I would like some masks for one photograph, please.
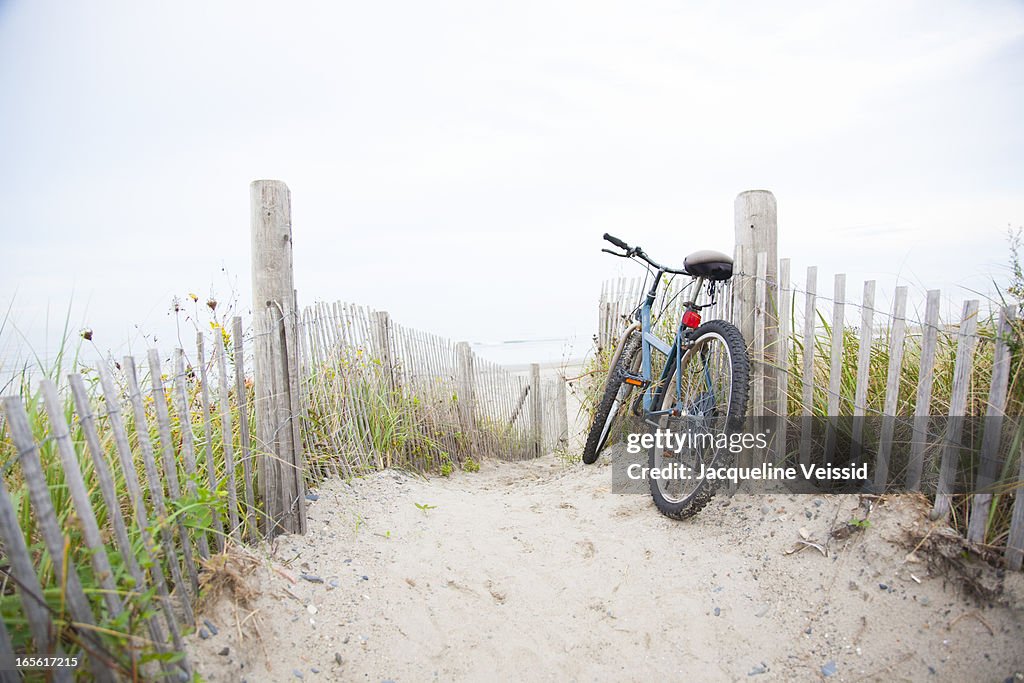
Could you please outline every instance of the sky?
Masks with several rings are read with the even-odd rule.
[[[531,2],[245,3],[0,1],[0,306],[10,311],[0,335],[0,363],[32,351],[50,356],[66,315],[73,329],[90,327],[98,349],[119,355],[174,343],[171,301],[192,291],[249,309],[249,182],[262,177],[284,180],[292,192],[295,280],[301,302],[345,300],[387,310],[397,322],[459,340],[590,339],[602,279],[640,272],[600,252],[605,231],[642,245],[657,259],[674,264],[696,249],[733,250],[733,198],[746,189],[770,189],[779,201],[779,255],[793,258],[794,280],[817,264],[825,291],[833,272],[847,272],[853,297],[864,278],[878,278],[881,302],[896,283],[944,290],[951,304],[1006,279],[1007,229],[1024,223],[1024,2]]]

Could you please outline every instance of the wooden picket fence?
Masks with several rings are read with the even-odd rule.
[[[482,456],[506,459],[525,459],[554,450],[568,438],[563,380],[540,381],[539,369],[529,377],[518,376],[474,354],[468,342],[457,343],[395,323],[386,312],[340,302],[320,303],[305,308],[300,319],[304,408],[306,412],[306,448],[313,473],[350,474],[396,464],[422,469],[453,467]]]
[[[204,563],[228,544],[261,537],[251,471],[256,451],[248,439],[250,417],[241,320],[234,318],[232,351],[225,349],[226,332],[214,333],[212,358],[207,356],[204,336],[199,334],[193,359],[178,348],[169,363],[153,348],[141,373],[131,355],[112,367],[102,364],[58,381],[43,379],[37,393],[3,398],[3,430],[11,436],[2,446],[11,468],[0,480],[0,536],[7,565],[7,585],[19,598],[22,612],[15,614],[12,600],[5,601],[0,644],[0,668],[13,667],[14,647],[37,656],[58,655],[77,646],[95,680],[105,681],[150,674],[157,665],[174,680],[188,680],[192,669],[183,654],[182,634],[194,628],[194,605],[201,588]],[[72,669],[54,669],[55,680],[70,680]],[[148,639],[135,631],[142,624]]]
[[[211,557],[231,544],[259,541],[282,531],[266,513],[274,479],[267,477],[268,461],[279,467],[280,439],[260,437],[256,428],[261,415],[289,408],[288,386],[280,382],[260,407],[245,358],[260,331],[243,332],[242,319],[235,317],[230,332],[218,327],[210,337],[198,334],[194,357],[179,349],[168,359],[150,349],[145,366],[137,369],[134,357],[40,383],[38,392],[3,399],[0,451],[11,465],[0,481],[0,533],[8,587],[0,633],[0,681],[17,651],[42,656],[71,651],[83,655],[94,679],[102,681],[150,673],[157,666],[174,679],[191,676],[181,637],[195,627],[194,609]],[[516,375],[473,354],[470,347],[393,323],[388,314],[338,302],[307,307],[299,323],[299,415],[284,415],[279,424],[298,424],[302,450],[296,490],[304,510],[306,489],[328,475],[353,476],[390,465],[445,472],[483,458],[528,459],[565,445],[567,430],[564,381],[541,381],[538,365],[528,377]],[[54,680],[69,680],[69,669],[56,669]]]
[[[789,433],[805,419],[853,416],[851,444],[864,449],[873,466],[873,491],[900,489],[930,493],[934,501],[933,518],[949,516],[954,499],[964,500],[961,525],[969,542],[1002,548],[1008,566],[1020,570],[1024,548],[1024,467],[1020,393],[1023,380],[1019,334],[1013,306],[982,312],[978,299],[964,301],[960,318],[947,324],[940,320],[941,292],[927,291],[922,320],[908,316],[908,287],[895,287],[890,308],[877,303],[876,281],[865,281],[859,302],[847,300],[846,275],[836,274],[832,297],[818,293],[817,267],[808,267],[803,289],[792,282],[790,259],[780,259],[770,278],[767,252],[757,253],[755,272],[737,271],[713,308],[702,312],[704,320],[725,319],[743,328],[742,310],[749,314],[747,341],[752,367],[748,413],[773,426],[773,449],[765,457],[808,461],[812,431],[806,425],[800,435]],[[600,296],[598,344],[612,349],[641,297],[643,278],[605,282]],[[656,302],[664,333],[673,334],[683,311],[679,291],[686,281],[669,281]],[[892,471],[892,452],[897,430],[909,440],[909,458],[899,471]],[[965,443],[965,422],[984,427],[984,436],[975,450]],[[865,424],[878,424],[877,436],[863,432]],[[1001,514],[1008,524],[992,525],[993,514]],[[1017,402],[1008,404],[1009,389],[1016,389]],[[941,428],[935,429],[933,415],[942,414]],[[937,377],[945,382],[940,392]]]

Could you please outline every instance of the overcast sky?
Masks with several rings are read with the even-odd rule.
[[[249,309],[249,182],[258,178],[282,178],[292,190],[296,278],[300,301],[344,299],[388,310],[400,322],[457,339],[484,341],[592,334],[601,279],[622,273],[623,263],[600,254],[600,233],[613,232],[671,263],[702,247],[732,251],[733,197],[747,188],[771,189],[779,201],[780,255],[792,257],[798,281],[807,265],[849,273],[851,297],[864,277],[877,277],[883,295],[897,282],[944,289],[955,297],[1005,275],[1007,226],[1024,224],[1024,4],[1017,2],[696,3],[474,2],[459,3],[0,2],[0,301],[37,351],[44,349],[47,309],[51,338],[71,304],[72,326],[92,326],[99,346],[117,353],[144,345],[136,325],[167,343],[172,296],[238,293],[243,312]],[[8,324],[0,356],[10,357],[19,343]]]

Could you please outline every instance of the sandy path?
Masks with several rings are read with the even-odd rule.
[[[211,680],[396,680],[694,680],[820,680],[835,667],[830,680],[1001,680],[1024,667],[1024,627],[1020,612],[996,606],[958,620],[977,609],[919,563],[903,564],[906,550],[890,542],[914,516],[906,504],[875,507],[871,529],[834,545],[829,559],[812,549],[786,556],[803,526],[812,538],[823,538],[835,519],[851,518],[857,498],[720,495],[697,519],[678,523],[659,516],[648,497],[611,495],[609,466],[568,466],[549,456],[530,463],[485,463],[482,472],[428,480],[386,471],[351,483],[328,482],[310,508],[309,536],[281,538],[273,555],[297,580],[293,584],[275,572],[260,571],[262,594],[249,610],[223,603],[209,613],[221,632],[207,639],[191,638],[200,670]],[[325,583],[299,579],[300,572],[315,575]],[[241,630],[236,626],[254,609],[258,610]],[[260,639],[251,634],[251,623],[259,623]],[[239,645],[238,630],[250,634]]]

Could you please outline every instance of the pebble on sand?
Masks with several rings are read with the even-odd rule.
[[[823,676],[828,677],[832,676],[837,673],[838,669],[837,665],[834,660],[831,660],[821,667],[821,672]]]

